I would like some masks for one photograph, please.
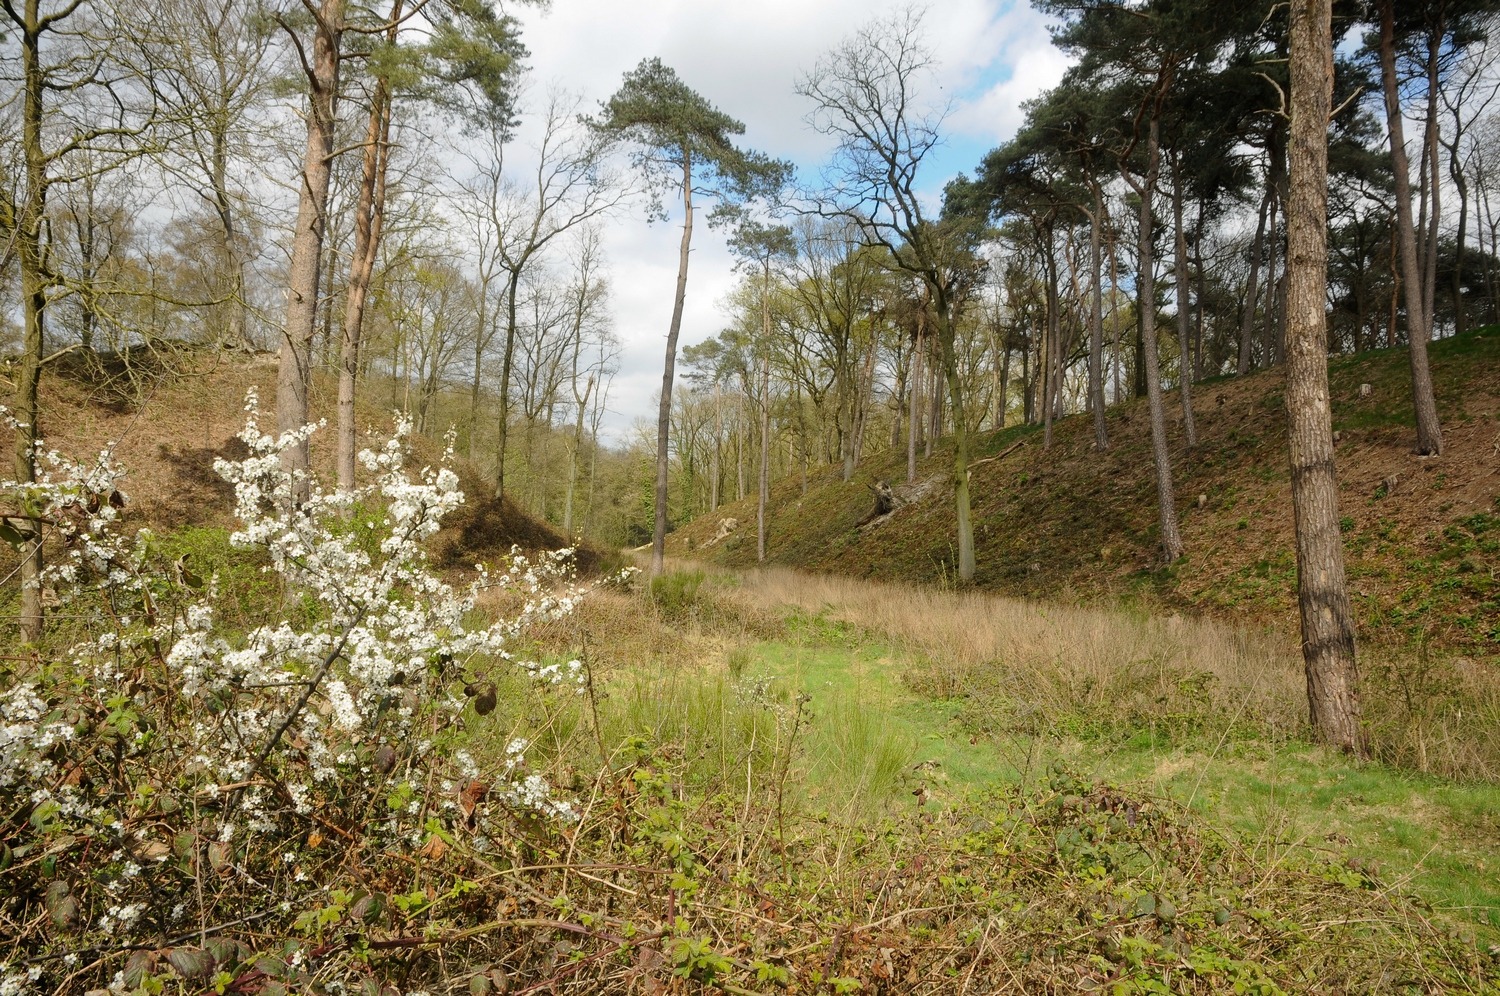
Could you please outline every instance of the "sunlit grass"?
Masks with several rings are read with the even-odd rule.
[[[1272,849],[1372,868],[1384,886],[1413,894],[1500,939],[1500,901],[1494,842],[1500,839],[1500,789],[1347,760],[1306,742],[1299,661],[1284,639],[1184,619],[1052,606],[773,571],[705,578],[693,597],[696,609],[673,604],[667,617],[656,616],[646,595],[615,594],[582,615],[619,627],[617,646],[634,647],[637,657],[596,641],[596,656],[611,661],[598,675],[598,737],[576,696],[559,706],[575,715],[547,727],[565,735],[551,749],[597,754],[635,735],[670,747],[694,790],[764,798],[780,792],[791,810],[846,821],[905,820],[1002,784],[1044,785],[1058,768],[1186,804],[1208,822]]]

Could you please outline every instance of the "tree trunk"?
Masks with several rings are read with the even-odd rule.
[[[1453,145],[1449,152],[1449,171],[1459,202],[1456,236],[1454,269],[1451,285],[1451,292],[1453,299],[1455,324],[1454,335],[1462,335],[1467,329],[1467,314],[1463,295],[1464,285],[1464,270],[1467,248],[1469,209],[1469,190],[1468,179],[1459,156],[1458,142],[1460,137],[1455,134]]]
[[[914,482],[916,475],[918,439],[921,425],[920,412],[921,385],[924,378],[923,363],[925,320],[925,303],[917,315],[917,326],[910,366],[910,388],[907,443],[907,483]]]
[[[722,414],[721,386],[716,377],[714,385],[713,405],[714,411],[714,440],[710,463],[709,502],[709,511],[715,511],[720,506],[720,483],[721,477],[723,425]]]
[[[676,349],[684,308],[693,218],[691,157],[687,149],[683,149],[683,186],[684,222],[679,255],[679,263],[672,315],[668,331],[657,428],[657,455],[654,521],[650,576],[656,578],[664,572],[664,546],[668,516],[669,440],[672,391]]]
[[[859,379],[857,395],[858,406],[855,413],[853,430],[852,461],[849,470],[845,477],[846,482],[862,459],[864,441],[869,415],[869,407],[868,400],[873,391],[876,355],[878,351],[878,344],[872,339],[866,352]]]
[[[969,443],[961,381],[959,375],[950,302],[945,289],[940,286],[932,289],[943,366],[953,418],[954,452],[953,474],[957,535],[957,577],[960,582],[972,581],[976,569],[968,475]]]
[[[923,450],[924,458],[931,458],[942,433],[943,415],[943,401],[942,392],[944,375],[943,360],[939,355],[937,364],[929,364],[929,373],[926,399],[928,403],[927,426]]]
[[[357,434],[354,409],[363,323],[370,285],[382,233],[385,202],[391,110],[391,98],[386,79],[378,78],[372,96],[363,154],[361,182],[355,212],[355,243],[350,265],[340,352],[340,369],[337,404],[338,414],[336,460],[338,488],[346,491],[354,489]],[[404,0],[394,0],[387,36],[388,43],[394,44]]]
[[[1265,277],[1266,289],[1261,331],[1262,347],[1261,368],[1270,368],[1276,364],[1279,351],[1280,325],[1277,290],[1279,279],[1278,271],[1279,251],[1281,242],[1278,230],[1278,218],[1281,208],[1281,201],[1277,179],[1280,172],[1278,155],[1272,160],[1273,166],[1269,173],[1269,190],[1271,197],[1268,213],[1267,268]]]
[[[563,523],[564,536],[570,540],[573,536],[574,507],[580,455],[582,447],[585,411],[595,383],[595,377],[589,374],[583,396],[578,402],[577,411],[569,455],[569,470],[565,496]]]
[[[1139,283],[1142,300],[1140,314],[1141,358],[1150,410],[1152,445],[1159,509],[1161,553],[1164,561],[1170,564],[1183,554],[1184,547],[1175,510],[1174,484],[1166,435],[1165,413],[1160,380],[1158,344],[1155,323],[1155,310],[1150,289],[1153,283],[1152,200],[1160,160],[1158,115],[1154,110],[1149,121],[1146,174],[1139,184],[1126,172],[1125,179],[1138,193],[1141,203],[1138,222]]]
[[[1123,339],[1119,313],[1119,258],[1117,237],[1111,236],[1110,243],[1111,315],[1113,330],[1113,385],[1112,400],[1116,405],[1122,401],[1123,387],[1122,372],[1123,358]]]
[[[1193,382],[1207,376],[1205,357],[1205,318],[1208,297],[1207,282],[1207,268],[1203,259],[1204,231],[1206,225],[1207,211],[1204,202],[1200,199],[1193,243],[1193,271],[1196,278],[1197,291],[1193,317],[1194,360],[1193,367]],[[1215,373],[1219,372],[1221,365],[1216,365]]]
[[[1353,618],[1346,586],[1327,374],[1326,305],[1327,230],[1326,223],[1327,124],[1331,108],[1333,69],[1330,0],[1294,0],[1291,18],[1291,186],[1287,209],[1288,245],[1288,308],[1286,405],[1290,423],[1289,437],[1298,568],[1298,589],[1311,724],[1321,741],[1358,756],[1366,753],[1361,718]]]
[[[1050,449],[1057,406],[1056,401],[1060,393],[1061,351],[1058,294],[1058,276],[1053,235],[1050,228],[1042,235],[1046,242],[1045,253],[1045,271],[1046,275],[1044,296],[1046,312],[1043,355],[1044,370],[1043,393],[1043,449]]]
[[[39,13],[38,0],[25,0],[24,24],[20,24],[23,84],[22,137],[27,185],[15,221],[15,239],[22,284],[23,350],[10,412],[16,421],[14,469],[16,483],[24,485],[37,481],[36,447],[40,434],[39,384],[44,353],[44,326],[49,280],[43,234],[48,189],[47,158],[43,143],[43,106],[46,92],[44,71],[40,59],[40,36],[45,27]],[[5,520],[20,533],[21,572],[20,641],[24,644],[36,643],[43,637],[44,621],[41,586],[43,561],[41,525],[33,518],[18,517]]]
[[[1001,349],[1002,358],[1000,369],[1000,380],[996,405],[995,429],[999,430],[1005,428],[1009,374],[1012,352],[1007,345],[1002,344]]]
[[[504,348],[501,360],[502,374],[499,385],[499,411],[497,417],[497,460],[494,496],[497,500],[503,497],[505,486],[505,463],[509,441],[511,381],[516,337],[518,328],[518,309],[517,298],[519,287],[518,277],[524,265],[524,261],[511,269],[506,291],[506,331]]]
[[[1093,282],[1090,314],[1089,393],[1095,432],[1095,449],[1100,452],[1109,448],[1105,413],[1103,383],[1103,312],[1102,289],[1103,270],[1101,246],[1104,205],[1102,190],[1097,182],[1092,182],[1091,187],[1094,197],[1093,211],[1090,216],[1090,259]]]
[[[1428,219],[1425,251],[1421,254],[1424,272],[1423,283],[1424,311],[1429,323],[1429,338],[1436,333],[1435,298],[1437,264],[1439,252],[1438,236],[1441,213],[1440,151],[1438,113],[1439,89],[1439,57],[1442,38],[1444,34],[1444,16],[1439,5],[1436,24],[1430,31],[1428,40],[1427,109],[1424,132],[1424,150],[1426,154],[1423,170],[1425,177],[1424,186],[1430,190],[1430,215]]]
[[[1191,319],[1189,308],[1188,256],[1181,180],[1178,159],[1174,156],[1172,193],[1175,234],[1174,245],[1174,275],[1177,310],[1180,394],[1183,413],[1185,442],[1189,450],[1196,448],[1197,443],[1195,422],[1192,405]]]
[[[760,380],[760,449],[758,475],[757,520],[757,561],[765,561],[767,541],[767,512],[769,496],[770,456],[770,346],[769,265],[768,263],[762,294],[762,350]]]
[[[1393,171],[1403,299],[1406,303],[1410,362],[1416,429],[1415,453],[1426,455],[1441,454],[1443,443],[1427,352],[1431,331],[1431,319],[1425,308],[1423,282],[1417,256],[1416,235],[1412,213],[1409,169],[1395,68],[1394,0],[1382,0],[1379,53]]]
[[[219,220],[223,242],[220,247],[220,268],[218,293],[226,295],[228,306],[224,340],[234,347],[249,348],[251,344],[248,338],[246,323],[247,304],[244,297],[245,279],[245,265],[239,254],[234,210],[229,191],[228,173],[230,154],[227,124],[220,118],[211,126],[210,181],[216,214]],[[227,292],[223,282],[228,282]]]
[[[1031,370],[1031,334],[1028,330],[1025,334],[1021,350],[1022,366],[1022,389],[1023,393],[1022,406],[1023,425],[1033,424],[1034,411],[1033,406],[1033,392]]]
[[[315,30],[311,64],[305,66],[309,87],[309,113],[298,210],[290,264],[287,311],[279,353],[277,392],[278,430],[283,433],[299,429],[308,422],[308,397],[312,345],[318,311],[323,241],[334,145],[335,113],[345,0],[324,0],[314,14]],[[309,448],[306,440],[282,452],[281,465],[285,472],[307,474],[309,467]],[[307,481],[294,486],[294,499],[305,495],[307,488]]]

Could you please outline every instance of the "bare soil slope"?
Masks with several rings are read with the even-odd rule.
[[[42,381],[44,446],[78,458],[108,449],[128,474],[120,489],[128,496],[127,523],[163,531],[189,526],[232,526],[232,491],[212,468],[216,458],[239,458],[248,451],[236,435],[244,428],[246,397],[253,388],[260,398],[262,430],[274,431],[276,356],[184,351],[169,359],[135,358],[128,370],[117,361],[77,360],[61,366]],[[478,469],[460,459],[454,463],[467,498],[465,507],[451,517],[433,544],[434,561],[442,567],[463,568],[506,556],[514,544],[529,553],[568,546],[565,537],[508,501],[496,501]],[[326,480],[333,478],[336,383],[319,379],[312,385],[309,408],[329,425],[313,437],[313,470]],[[394,415],[372,404],[359,408],[362,440],[384,438],[393,429]],[[441,460],[441,444],[418,438],[412,442],[412,464],[417,468]],[[580,550],[580,568],[589,569],[599,562],[598,551]],[[0,576],[10,576],[14,555],[5,547]],[[0,430],[0,445],[11,451],[12,434]]]

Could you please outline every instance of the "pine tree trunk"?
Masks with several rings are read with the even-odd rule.
[[[1427,109],[1424,132],[1424,139],[1426,187],[1430,190],[1430,215],[1428,219],[1425,251],[1422,255],[1424,266],[1423,288],[1424,296],[1424,311],[1429,323],[1429,338],[1436,333],[1435,297],[1437,264],[1439,252],[1439,229],[1442,204],[1440,174],[1440,148],[1438,114],[1439,90],[1439,64],[1441,40],[1444,34],[1444,16],[1439,6],[1436,25],[1431,29],[1428,40]]]
[[[1265,298],[1261,330],[1262,352],[1260,367],[1264,369],[1275,365],[1279,351],[1280,325],[1277,288],[1279,279],[1278,268],[1281,241],[1278,226],[1281,203],[1277,180],[1280,170],[1274,167],[1270,172],[1270,187],[1271,199],[1268,211],[1267,267],[1265,277]],[[1272,162],[1280,162],[1278,157]]]
[[[1059,393],[1060,355],[1057,287],[1058,277],[1052,233],[1049,228],[1044,235],[1047,244],[1045,264],[1046,276],[1044,297],[1046,310],[1043,356],[1044,371],[1043,392],[1043,449],[1050,449],[1053,432],[1053,424],[1056,412],[1056,399]]]
[[[1152,443],[1159,511],[1161,553],[1164,561],[1170,564],[1182,555],[1184,548],[1175,508],[1174,484],[1166,435],[1166,420],[1160,378],[1154,303],[1150,289],[1153,283],[1152,196],[1155,188],[1159,163],[1159,121],[1156,113],[1151,114],[1146,151],[1147,167],[1143,180],[1138,184],[1127,172],[1126,179],[1139,195],[1141,203],[1138,222],[1139,283],[1141,287],[1140,327],[1141,349],[1140,360],[1144,373],[1150,412]]]
[[[1250,280],[1245,288],[1245,313],[1239,322],[1239,361],[1235,366],[1235,373],[1242,377],[1250,372],[1254,352],[1256,321],[1256,306],[1260,301],[1260,254],[1265,251],[1266,239],[1266,216],[1271,208],[1271,187],[1267,186],[1265,195],[1260,200],[1260,213],[1256,220],[1256,238],[1250,244]]]
[[[1177,310],[1180,394],[1183,413],[1185,442],[1189,450],[1197,448],[1196,428],[1192,404],[1191,319],[1189,308],[1188,258],[1181,179],[1177,162],[1174,158],[1172,195],[1175,233],[1174,246],[1174,275]]]
[[[1094,199],[1094,207],[1090,219],[1090,260],[1093,283],[1090,314],[1089,389],[1095,433],[1095,450],[1103,451],[1109,448],[1105,412],[1103,384],[1103,311],[1102,288],[1103,270],[1101,244],[1104,206],[1102,191],[1097,183],[1091,183]]]
[[[1327,374],[1326,307],[1326,199],[1327,131],[1333,83],[1331,0],[1293,0],[1291,28],[1291,186],[1287,209],[1288,245],[1288,305],[1286,405],[1290,423],[1289,436],[1298,568],[1298,589],[1311,724],[1321,740],[1347,752],[1362,755],[1367,751],[1362,730],[1353,618],[1346,586]]]
[[[1455,323],[1454,335],[1462,335],[1467,329],[1467,317],[1464,296],[1464,271],[1467,253],[1469,210],[1469,182],[1454,148],[1450,152],[1449,173],[1459,200],[1456,234],[1454,267],[1451,284]]]
[[[311,65],[307,67],[309,84],[309,113],[298,209],[289,271],[288,302],[278,362],[277,400],[278,430],[283,433],[299,429],[308,422],[308,397],[313,339],[318,312],[323,242],[326,229],[328,196],[334,150],[335,109],[345,0],[325,0],[314,13],[315,29]],[[309,448],[306,440],[283,451],[281,465],[286,472],[306,474],[309,468]],[[295,497],[300,497],[306,487],[305,481]]]
[[[667,338],[657,429],[657,455],[654,521],[650,577],[660,577],[664,570],[664,545],[668,519],[669,471],[669,444],[671,401],[677,344],[684,309],[693,219],[692,188],[692,165],[690,153],[683,149],[683,186],[684,222],[679,255],[679,266],[672,315]]]
[[[386,79],[377,79],[372,96],[363,155],[361,182],[355,213],[355,243],[350,265],[341,343],[337,411],[338,416],[336,458],[338,488],[348,491],[355,487],[355,463],[357,432],[354,408],[359,367],[359,356],[366,305],[383,227],[389,142],[391,102]],[[387,40],[393,44],[404,0],[395,0]]]
[[[1415,226],[1412,215],[1409,168],[1396,75],[1393,0],[1382,0],[1379,52],[1393,170],[1403,300],[1406,304],[1410,361],[1416,429],[1415,452],[1425,455],[1441,454],[1443,443],[1426,346],[1431,336],[1431,317],[1426,311],[1421,268],[1418,263]]]

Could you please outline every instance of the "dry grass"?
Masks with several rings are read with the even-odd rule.
[[[1166,719],[1191,714],[1232,717],[1283,730],[1297,729],[1304,715],[1301,663],[1295,643],[1278,633],[1249,633],[1216,622],[1172,616],[1157,618],[1126,612],[1046,604],[977,592],[955,592],[769,568],[744,573],[741,583],[726,588],[722,597],[748,610],[764,613],[791,607],[856,627],[896,645],[921,662],[908,677],[929,695],[994,698],[986,692],[1003,693],[1014,716],[1113,716],[1123,720]]]

